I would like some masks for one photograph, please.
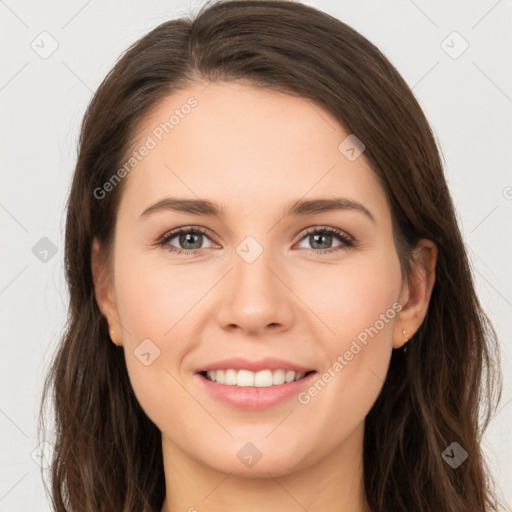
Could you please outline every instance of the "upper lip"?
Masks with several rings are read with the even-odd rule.
[[[308,368],[292,362],[275,358],[266,358],[258,360],[250,360],[240,357],[226,359],[202,366],[195,371],[197,373],[222,369],[245,369],[255,372],[267,369],[274,370],[280,369],[306,373],[313,370],[312,368]]]

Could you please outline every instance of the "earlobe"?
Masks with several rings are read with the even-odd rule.
[[[112,329],[108,332],[110,332],[110,337],[113,343],[118,346],[122,346],[122,342],[119,341],[117,337],[116,332],[114,329]]]
[[[434,242],[426,239],[421,239],[416,246],[413,252],[414,261],[412,274],[408,282],[404,283],[400,299],[401,299],[402,308],[396,319],[393,340],[393,348],[399,348],[409,341],[417,331],[421,325],[427,313],[433,288],[435,281],[435,270],[438,250]]]

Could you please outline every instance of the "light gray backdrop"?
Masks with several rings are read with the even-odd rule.
[[[0,363],[0,512],[51,510],[43,492],[39,464],[46,465],[37,444],[36,421],[43,375],[66,319],[67,295],[63,275],[64,207],[75,161],[79,124],[92,94],[123,50],[162,21],[196,10],[203,3],[178,0],[123,1],[75,0],[68,1],[0,0],[2,65],[0,79],[2,162],[0,197],[0,224],[2,229],[0,291],[2,341]],[[444,156],[447,176],[469,252],[482,303],[493,320],[503,344],[504,394],[499,413],[486,433],[484,445],[503,497],[512,503],[511,438],[512,403],[510,361],[512,316],[511,235],[512,191],[511,154],[512,60],[511,1],[371,0],[318,0],[305,2],[330,13],[355,28],[382,49],[412,87],[436,133]]]

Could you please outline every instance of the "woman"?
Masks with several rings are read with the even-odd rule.
[[[46,382],[43,405],[50,395],[55,402],[56,436],[51,492],[55,511],[254,511],[258,510],[359,511],[498,511],[479,442],[501,391],[495,332],[479,303],[435,142],[425,116],[404,80],[374,45],[343,23],[311,7],[290,1],[230,1],[208,5],[195,18],[166,21],[128,49],[98,89],[84,117],[79,155],[69,199],[66,233],[66,269],[70,292],[69,324]]]

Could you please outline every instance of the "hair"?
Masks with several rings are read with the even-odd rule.
[[[96,237],[104,250],[102,256],[110,271],[116,215],[125,179],[100,201],[93,192],[106,183],[125,160],[138,128],[148,112],[167,96],[198,81],[208,82],[242,80],[256,87],[266,88],[308,99],[328,109],[345,129],[365,143],[364,155],[384,189],[391,209],[394,239],[403,274],[408,280],[414,270],[413,249],[422,237],[438,245],[436,277],[426,317],[404,353],[394,349],[384,386],[365,420],[363,459],[364,492],[372,511],[496,511],[500,505],[481,447],[482,437],[501,397],[502,382],[497,334],[479,302],[436,142],[427,120],[408,85],[379,49],[349,26],[324,12],[297,2],[248,0],[206,3],[196,15],[163,22],[124,52],[97,90],[86,111],[81,128],[78,156],[68,200],[65,239],[65,273],[70,295],[67,324],[44,382],[39,421],[42,428],[45,402],[53,398],[55,443],[50,467],[52,504],[56,512],[160,511],[166,494],[160,431],[142,409],[133,392],[124,359],[124,349],[111,343],[107,323],[96,302],[91,265],[92,240]],[[466,450],[468,458],[455,470],[443,460],[441,453],[454,441]]]

